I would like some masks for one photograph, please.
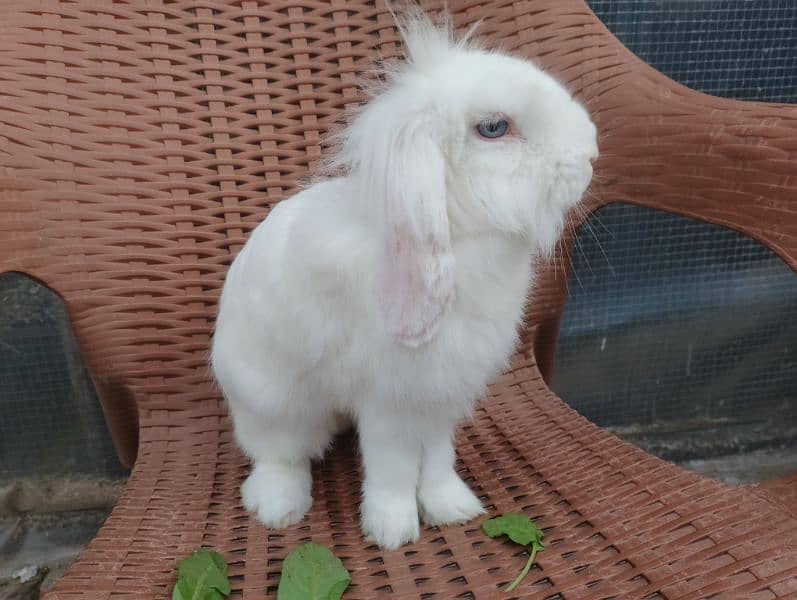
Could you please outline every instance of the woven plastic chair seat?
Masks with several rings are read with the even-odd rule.
[[[234,597],[259,598],[276,593],[282,558],[303,539],[331,547],[354,576],[345,599],[398,598],[737,598],[797,598],[797,481],[733,489],[659,460],[586,421],[552,394],[540,373],[549,373],[558,317],[564,302],[563,276],[547,269],[540,279],[513,369],[501,377],[457,440],[462,473],[493,513],[523,511],[545,528],[547,548],[521,587],[509,595],[498,588],[514,578],[525,560],[514,545],[484,537],[478,523],[424,530],[420,542],[386,553],[362,540],[358,514],[360,469],[353,437],[342,437],[315,473],[313,508],[308,520],[282,531],[268,531],[242,509],[238,489],[249,467],[232,440],[230,423],[206,365],[218,294],[232,257],[272,205],[289,195],[321,156],[319,141],[347,105],[360,101],[354,80],[380,55],[395,56],[397,38],[382,0],[217,0],[7,0],[0,4],[0,269],[35,276],[64,297],[120,454],[135,466],[121,499],[99,534],[48,597],[53,598],[168,598],[177,560],[201,545],[213,546],[229,561]],[[691,216],[746,232],[768,246],[797,270],[797,107],[735,102],[701,95],[674,83],[637,60],[602,25],[582,0],[448,0],[459,27],[483,18],[482,36],[544,65],[583,99],[605,135],[591,210],[611,201],[632,202]]]

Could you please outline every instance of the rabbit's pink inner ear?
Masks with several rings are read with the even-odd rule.
[[[385,279],[382,286],[381,303],[388,328],[396,342],[409,347],[417,347],[428,341],[435,333],[452,295],[453,285],[453,260],[449,249],[436,247],[430,240],[421,240],[412,234],[408,228],[398,227],[391,232],[386,259],[387,265],[383,272]]]
[[[442,138],[445,127],[444,119],[437,112],[419,109],[412,111],[396,111],[382,115],[381,121],[371,125],[372,137],[365,137],[360,164],[365,177],[365,198],[375,199],[383,235],[383,266],[379,288],[379,302],[388,331],[396,342],[409,347],[420,346],[433,336],[453,292],[454,282],[454,263],[450,240],[446,201],[445,162],[438,140]]]

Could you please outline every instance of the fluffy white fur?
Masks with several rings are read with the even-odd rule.
[[[310,460],[321,457],[346,416],[358,425],[365,471],[362,524],[365,534],[387,549],[418,538],[420,514],[427,524],[464,522],[483,512],[480,502],[455,473],[452,439],[457,422],[468,416],[486,384],[505,367],[515,345],[524,305],[533,277],[532,256],[550,252],[562,229],[565,212],[578,202],[592,176],[590,161],[597,155],[596,131],[585,110],[556,81],[526,61],[483,50],[467,41],[455,41],[448,26],[435,27],[422,17],[412,17],[402,27],[408,59],[386,74],[386,83],[346,128],[334,162],[346,175],[327,178],[279,204],[253,234],[232,265],[223,290],[212,351],[212,368],[229,404],[238,443],[253,461],[253,471],[242,487],[243,504],[270,527],[282,527],[300,520],[312,505]],[[481,137],[475,128],[481,120],[504,116],[513,123],[509,135],[492,141]]]

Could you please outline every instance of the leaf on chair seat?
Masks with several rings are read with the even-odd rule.
[[[515,543],[530,547],[529,557],[523,569],[514,581],[503,590],[509,592],[517,588],[522,582],[530,570],[538,552],[544,550],[543,540],[544,532],[527,516],[515,513],[508,513],[501,516],[487,520],[482,523],[482,529],[489,537],[494,538],[505,534]]]
[[[307,543],[296,549],[287,556],[283,564],[280,582],[278,590],[278,600],[339,600],[351,581],[350,575],[340,560],[327,548],[313,543]]]
[[[217,552],[205,549],[200,549],[178,563],[178,580],[173,590],[172,600],[223,600],[229,596],[231,590],[227,574],[227,563]]]
[[[513,513],[507,513],[507,514],[487,520],[482,525],[483,530],[489,537],[494,538],[505,534],[514,542],[521,545],[527,545],[532,544],[537,545],[541,550],[542,546],[543,533],[531,519],[524,515]]]

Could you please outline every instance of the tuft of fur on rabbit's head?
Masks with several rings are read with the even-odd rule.
[[[405,60],[384,70],[384,80],[341,136],[341,146],[332,163],[345,169],[356,184],[364,210],[371,211],[385,238],[383,279],[380,305],[395,339],[406,346],[418,346],[430,338],[453,295],[455,267],[451,239],[497,231],[526,237],[532,251],[549,255],[562,231],[565,213],[579,201],[592,177],[591,162],[598,156],[596,129],[587,112],[558,81],[527,61],[484,49],[470,40],[470,34],[457,41],[448,22],[435,26],[421,13],[412,13],[399,24],[406,52]]]

